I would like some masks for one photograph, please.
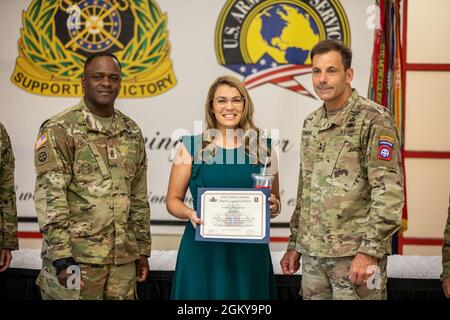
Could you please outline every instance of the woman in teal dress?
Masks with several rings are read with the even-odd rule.
[[[174,216],[181,219],[188,219],[180,245],[172,286],[171,299],[211,299],[255,299],[260,300],[277,298],[276,286],[271,257],[268,244],[240,243],[199,241],[195,241],[195,226],[202,223],[195,210],[183,204],[188,186],[193,198],[193,207],[197,208],[197,187],[214,188],[252,188],[252,173],[259,173],[264,163],[270,163],[270,170],[274,177],[270,199],[270,216],[275,217],[280,211],[279,188],[276,155],[271,149],[270,139],[261,139],[261,134],[253,121],[254,106],[248,92],[239,80],[228,75],[217,79],[209,89],[205,108],[207,129],[201,135],[183,137],[172,167],[167,196],[167,209]]]

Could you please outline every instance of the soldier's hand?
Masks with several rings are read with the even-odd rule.
[[[287,250],[280,262],[281,267],[284,274],[293,274],[297,271],[298,271],[300,267],[300,263],[301,253],[298,252],[293,250]]]
[[[67,281],[70,275],[70,274],[67,273],[67,267],[66,269],[62,269],[57,275],[58,280],[61,286],[68,288],[67,287]]]
[[[136,264],[136,277],[138,282],[145,282],[147,279],[149,273],[149,269],[148,258],[145,256],[140,256],[140,258],[135,262]]]
[[[81,288],[82,286],[83,288],[84,284],[81,278],[81,273],[80,273],[77,275],[73,273],[68,271],[68,268],[64,268],[66,269],[62,269],[57,275],[58,282],[59,282],[63,287],[68,288],[69,282],[73,283],[71,282],[76,279],[72,279],[74,278],[68,279],[73,276],[71,275],[79,277],[79,284]],[[76,282],[77,282],[76,280],[74,284],[77,285]]]
[[[357,253],[353,259],[351,265],[349,275],[350,281],[354,284],[358,285],[362,285],[366,283],[368,278],[375,272],[373,271],[369,271],[368,267],[372,265],[377,265],[377,258],[368,255],[363,253]]]
[[[11,250],[7,249],[1,249],[0,252],[0,272],[2,272],[6,270],[10,265],[12,258]]]
[[[442,284],[443,288],[446,298],[450,298],[450,277],[446,277],[443,282]]]

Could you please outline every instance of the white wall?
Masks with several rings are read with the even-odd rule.
[[[450,73],[446,71],[407,71],[406,76],[405,150],[413,151],[450,152],[450,128],[449,124],[450,114],[448,103],[450,96]],[[403,236],[411,238],[442,238],[447,216],[450,188],[450,159],[427,159],[411,158],[405,160],[408,204],[408,229]],[[446,0],[408,0],[407,35],[407,62],[425,64],[450,64],[450,39],[448,35],[450,24],[448,17],[450,10],[450,2]],[[441,253],[441,248],[437,246],[423,246],[409,245],[404,248],[404,254],[436,255]]]

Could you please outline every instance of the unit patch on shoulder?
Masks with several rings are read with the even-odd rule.
[[[39,153],[37,157],[39,163],[45,163],[47,161],[48,157],[48,155],[46,151],[43,151]]]
[[[395,141],[393,137],[382,135],[384,136],[380,136],[378,144],[378,149],[377,156],[378,154],[378,159],[382,160],[389,161],[392,159],[392,154],[394,145],[394,141]]]

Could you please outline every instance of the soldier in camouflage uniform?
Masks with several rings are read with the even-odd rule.
[[[17,221],[16,198],[14,184],[14,175],[15,161],[10,139],[4,126],[0,122],[0,272],[6,270],[10,265],[12,258],[11,251],[18,249],[17,228]]]
[[[69,108],[46,121],[42,124],[35,146],[35,165],[37,176],[35,194],[35,203],[40,229],[44,237],[42,250],[43,266],[37,281],[44,299],[135,299],[136,279],[141,282],[146,280],[149,272],[148,259],[151,249],[150,222],[150,212],[147,196],[147,160],[142,133],[137,124],[114,107],[114,102],[120,90],[120,63],[114,55],[104,53],[91,56],[86,60],[83,79],[84,97],[77,106]],[[78,276],[81,270],[81,283]]]
[[[450,298],[450,198],[449,200],[448,217],[446,227],[444,233],[444,241],[442,251],[442,259],[443,271],[441,275],[441,278],[443,282],[442,287],[443,285],[444,292],[447,298]]]
[[[392,116],[384,107],[360,96],[350,85],[353,75],[351,67],[351,51],[337,41],[326,40],[317,44],[311,52],[313,82],[316,93],[324,101],[324,105],[309,115],[304,122],[301,140],[301,157],[297,201],[290,223],[291,232],[287,250],[281,261],[282,270],[286,274],[291,274],[299,270],[302,255],[302,299],[386,299],[386,257],[391,251],[391,237],[400,228],[402,207],[404,203],[403,178],[399,139]]]

